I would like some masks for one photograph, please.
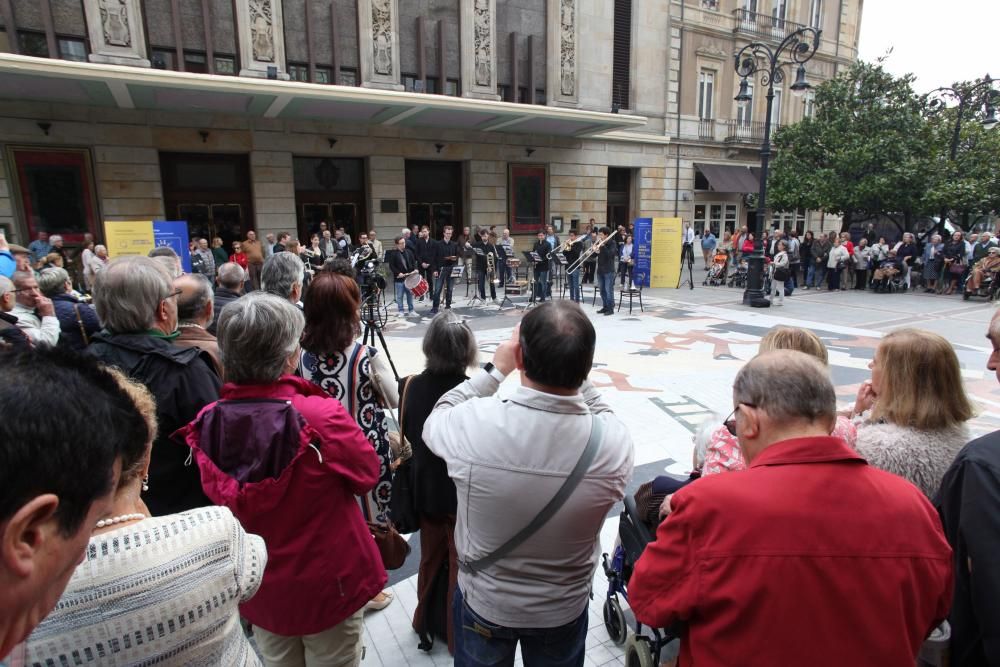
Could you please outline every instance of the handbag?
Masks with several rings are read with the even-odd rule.
[[[407,534],[419,531],[419,515],[415,508],[415,495],[413,481],[413,461],[411,457],[406,457],[400,464],[395,471],[392,483],[390,502],[390,514],[394,524],[400,532]],[[399,422],[401,440],[407,449],[411,449],[403,431],[404,416],[403,411],[412,376],[405,379],[399,406],[400,413]]]
[[[532,520],[528,525],[491,553],[472,561],[458,559],[459,568],[466,572],[475,573],[487,568],[504,558],[538,531],[553,517],[579,485],[596,455],[603,437],[603,423],[599,417],[591,413],[592,426],[591,433],[585,448],[573,469],[558,491]]]
[[[73,304],[73,307],[77,322],[81,333],[84,346],[88,346],[90,341],[77,304]]]
[[[401,418],[396,424],[397,432],[390,431],[387,435],[390,447],[394,458],[393,463],[394,469],[404,461],[412,456],[412,450],[402,433]],[[372,379],[373,392],[384,413],[391,421],[397,421],[392,417],[391,408],[381,390],[381,380],[372,356],[372,348],[366,346],[366,354],[368,358],[370,371]]]
[[[955,275],[962,276],[965,272],[965,265],[960,262],[954,262],[949,265],[948,270],[950,274]]]
[[[790,276],[788,267],[781,266],[783,267],[776,267],[773,275],[773,279],[778,282],[785,282]]]

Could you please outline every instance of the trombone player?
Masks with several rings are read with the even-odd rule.
[[[583,245],[582,240],[577,238],[577,234],[575,229],[571,229],[568,233],[568,240],[562,245],[561,249],[567,261],[567,267],[571,266],[579,260],[582,250]],[[582,303],[582,299],[580,281],[580,270],[571,273],[567,271],[570,299],[575,302]]]
[[[596,249],[598,254],[597,265],[597,278],[600,289],[603,307],[597,312],[606,315],[612,315],[614,311],[614,286],[616,273],[615,268],[615,260],[618,254],[617,244],[611,237],[609,227],[600,227],[598,234],[598,240],[594,245],[592,252]]]

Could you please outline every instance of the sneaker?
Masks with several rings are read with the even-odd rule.
[[[605,316],[609,316],[614,314],[614,311],[612,310],[605,310],[607,311],[603,311],[603,313]]]
[[[429,313],[432,316],[436,315],[439,312],[438,309],[434,308],[432,308]]]
[[[411,310],[410,312],[409,310],[408,316],[412,317],[413,316],[418,314],[416,312]]]

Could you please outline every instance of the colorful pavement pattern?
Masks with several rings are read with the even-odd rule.
[[[868,366],[882,331],[802,319],[802,314],[791,308],[773,308],[761,311],[710,304],[719,298],[706,298],[698,304],[699,292],[656,290],[657,296],[643,295],[644,312],[637,305],[629,317],[626,298],[623,310],[610,317],[596,315],[588,288],[584,310],[590,314],[597,331],[597,346],[591,380],[605,391],[606,399],[630,428],[636,449],[636,468],[630,492],[642,482],[664,472],[682,476],[691,469],[692,434],[706,417],[720,421],[732,410],[731,385],[739,368],[756,353],[759,340],[771,327],[781,324],[809,327],[826,342],[839,401],[845,406],[851,403],[860,383],[871,376]],[[390,581],[397,598],[386,610],[366,616],[366,665],[429,665],[452,664],[445,648],[438,645],[430,655],[419,650],[409,622],[416,602],[416,570],[420,552],[415,548],[404,568],[391,574]],[[1000,428],[1000,385],[986,367],[985,324],[972,340],[982,340],[982,345],[955,343],[969,392],[982,410],[970,426],[977,435]],[[498,310],[496,305],[465,307],[467,300],[460,295],[454,307],[474,331],[481,351],[481,363],[489,361],[497,344],[508,338],[524,311],[512,308]],[[429,317],[405,319],[390,317],[383,330],[393,360],[401,376],[421,371],[423,360],[420,346]],[[602,572],[595,573],[595,597],[590,610],[591,622],[587,645],[587,665],[624,665],[623,650],[610,642],[600,613],[607,585]],[[604,551],[612,550],[620,508],[613,509],[601,535]],[[519,380],[511,376],[501,388],[501,395],[513,391]],[[802,298],[798,310],[821,316],[824,308],[806,308]],[[418,312],[427,313],[430,305],[418,304]],[[416,548],[419,540],[412,535],[411,544]],[[987,318],[989,306],[980,304]]]

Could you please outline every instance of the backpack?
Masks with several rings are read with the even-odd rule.
[[[449,576],[449,564],[446,557],[435,574],[424,598],[419,601],[424,613],[420,627],[415,628],[420,639],[418,646],[420,650],[431,652],[436,638],[446,641],[448,628],[447,615],[450,602],[448,598]]]

